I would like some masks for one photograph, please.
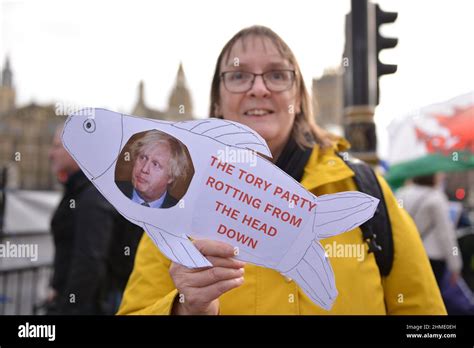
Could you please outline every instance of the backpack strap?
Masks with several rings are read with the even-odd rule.
[[[373,218],[367,221],[360,226],[364,240],[369,246],[368,253],[373,252],[380,272],[381,276],[388,276],[391,270],[393,262],[394,252],[392,229],[383,193],[374,171],[369,165],[357,159],[351,157],[347,160],[341,157],[349,167],[355,174],[354,181],[359,191],[367,194],[379,199],[380,201]]]

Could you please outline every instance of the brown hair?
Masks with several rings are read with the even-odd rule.
[[[222,117],[222,115],[216,115],[216,107],[220,102],[220,68],[223,58],[228,59],[232,48],[238,40],[246,38],[250,36],[259,36],[269,38],[277,48],[283,58],[287,59],[295,67],[296,77],[296,84],[300,99],[299,112],[296,113],[291,135],[297,144],[301,147],[312,147],[312,142],[311,138],[323,147],[328,147],[332,146],[337,137],[322,129],[315,122],[310,97],[305,85],[299,66],[293,53],[289,47],[275,32],[268,28],[263,26],[252,26],[241,30],[230,39],[223,48],[217,60],[211,87],[210,106],[209,117]]]
[[[423,186],[425,186],[434,187],[436,183],[435,176],[434,174],[429,174],[431,175],[419,176],[412,178],[412,181],[416,184]]]

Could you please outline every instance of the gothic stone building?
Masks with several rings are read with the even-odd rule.
[[[56,114],[55,105],[40,105],[33,103],[17,107],[15,99],[16,94],[13,82],[13,74],[7,57],[1,74],[0,97],[0,173],[2,177],[6,175],[6,187],[10,188],[44,190],[56,189],[60,187],[51,171],[48,156],[49,148],[57,126],[64,121],[64,116]],[[144,83],[140,81],[138,99],[131,113],[135,115],[151,118],[167,120],[184,120],[193,118],[191,97],[186,85],[186,81],[183,68],[180,63],[177,74],[176,81],[169,98],[168,109],[164,111],[152,109],[147,106],[144,99]]]

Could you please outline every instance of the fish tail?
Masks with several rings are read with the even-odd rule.
[[[323,247],[318,242],[312,242],[310,246],[303,257],[297,265],[289,271],[283,274],[294,280],[311,300],[319,305],[326,310],[330,310],[336,298],[338,293],[336,288],[334,274],[325,254]]]

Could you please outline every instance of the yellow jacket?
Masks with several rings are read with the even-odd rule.
[[[327,312],[310,301],[294,281],[286,278],[274,270],[260,267],[250,264],[246,265],[243,285],[226,293],[220,297],[220,314],[256,314],[260,315],[275,314],[289,315],[294,314],[372,314],[376,315],[393,314],[447,314],[436,282],[417,230],[411,218],[398,204],[391,191],[383,178],[379,177],[391,222],[394,244],[394,257],[393,266],[389,276],[381,278],[373,253],[367,254],[367,245],[362,238],[362,233],[359,228],[321,241],[326,250],[328,244],[333,247],[328,255],[335,274],[336,284],[339,294],[331,310]],[[177,291],[169,274],[170,260],[163,256],[145,233],[138,248],[133,271],[126,288],[118,314],[170,314]],[[316,195],[319,195],[357,189],[352,179],[354,173],[334,152],[347,149],[347,144],[342,139],[334,148],[325,150],[315,147],[305,169],[301,184]],[[364,257],[341,257],[337,252],[337,246],[346,244],[359,245],[364,251]]]

